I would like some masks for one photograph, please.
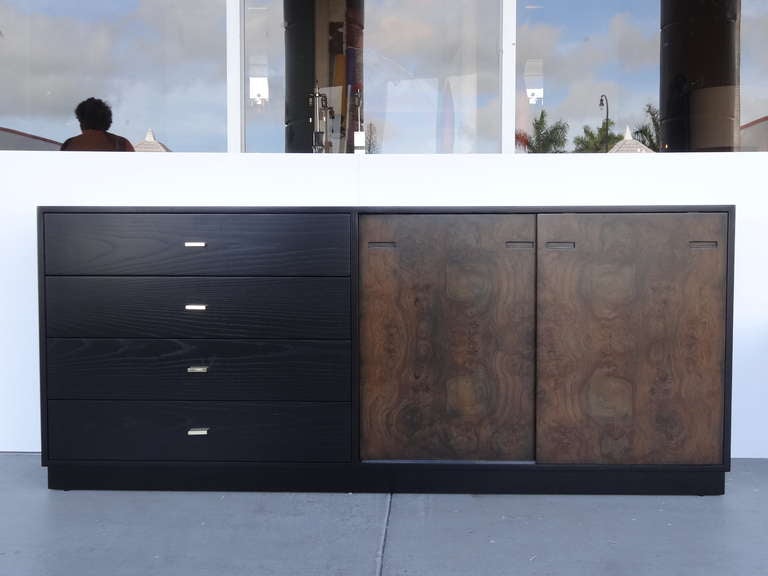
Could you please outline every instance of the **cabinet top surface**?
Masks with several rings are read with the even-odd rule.
[[[38,206],[38,213],[223,213],[349,213],[354,212],[362,214],[391,213],[519,213],[526,214],[567,213],[609,213],[716,212],[735,213],[735,205],[671,205],[667,206],[655,205],[614,205],[610,206],[376,206],[183,206]]]

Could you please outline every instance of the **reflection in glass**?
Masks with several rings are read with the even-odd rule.
[[[517,50],[516,147],[518,151],[538,152],[543,151],[591,152],[620,151],[643,148],[623,144],[630,127],[630,138],[651,149],[656,145],[658,127],[653,118],[658,115],[660,6],[658,1],[640,0],[618,0],[608,3],[603,0],[580,0],[577,11],[572,0],[548,0],[544,2],[517,2]],[[601,94],[610,102],[609,110],[600,107]],[[562,147],[558,146],[565,125],[567,126]]]
[[[283,0],[245,0],[245,72],[246,76],[245,89],[245,149],[249,152],[285,152],[285,49]]]
[[[740,134],[740,149],[746,151],[768,151],[768,0],[742,0],[741,47]]]
[[[500,0],[424,0],[417,2],[406,0],[367,0],[365,4],[364,81],[366,145],[368,153],[475,153],[500,152]]]
[[[56,144],[80,132],[73,110],[79,102],[92,96],[104,99],[112,106],[114,118],[112,131],[125,136],[135,145],[146,141],[149,134],[174,151],[226,151],[226,33],[225,0],[79,0],[75,3],[56,0],[0,0],[0,149],[24,149],[59,148]]]
[[[285,122],[286,128],[286,151],[301,153],[353,153],[355,134],[360,128],[358,119],[361,112],[363,20],[363,0],[285,0],[286,90]]]

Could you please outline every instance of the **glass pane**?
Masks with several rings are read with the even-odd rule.
[[[246,152],[285,152],[285,50],[283,0],[246,0],[245,9],[245,118]]]
[[[366,148],[369,153],[484,153],[500,151],[500,28],[501,4],[498,0],[369,0],[365,4],[364,77],[364,122],[366,130]]]
[[[517,2],[516,149],[521,152],[606,152],[617,146],[625,151],[658,150],[658,142],[660,5],[658,0],[619,0],[608,3],[603,0],[580,0],[577,10],[570,0],[549,0],[545,2]]]
[[[768,151],[768,0],[742,0],[741,53],[741,90],[740,95],[741,149],[747,151]]]
[[[126,137],[138,150],[209,151],[226,151],[226,31],[225,0],[0,0],[0,149],[58,149],[60,143],[81,131],[73,111],[78,103],[90,97],[104,99],[112,107],[113,123],[109,131]]]

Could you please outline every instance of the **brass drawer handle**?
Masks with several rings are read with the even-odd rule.
[[[209,431],[209,428],[205,427],[203,428],[191,428],[187,431],[187,435],[190,436],[207,436]]]
[[[203,304],[189,304],[185,305],[185,310],[190,311],[206,311],[207,309],[207,305]]]
[[[184,243],[184,246],[190,248],[203,248],[207,246],[207,242],[192,241],[188,241]]]
[[[207,373],[208,371],[208,366],[191,366],[187,368],[187,372],[190,373]]]

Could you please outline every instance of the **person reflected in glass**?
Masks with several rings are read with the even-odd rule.
[[[80,124],[82,134],[68,139],[62,144],[60,151],[105,151],[134,152],[134,146],[124,137],[108,132],[112,122],[112,111],[108,104],[102,100],[92,97],[79,103],[75,110],[75,114]]]

